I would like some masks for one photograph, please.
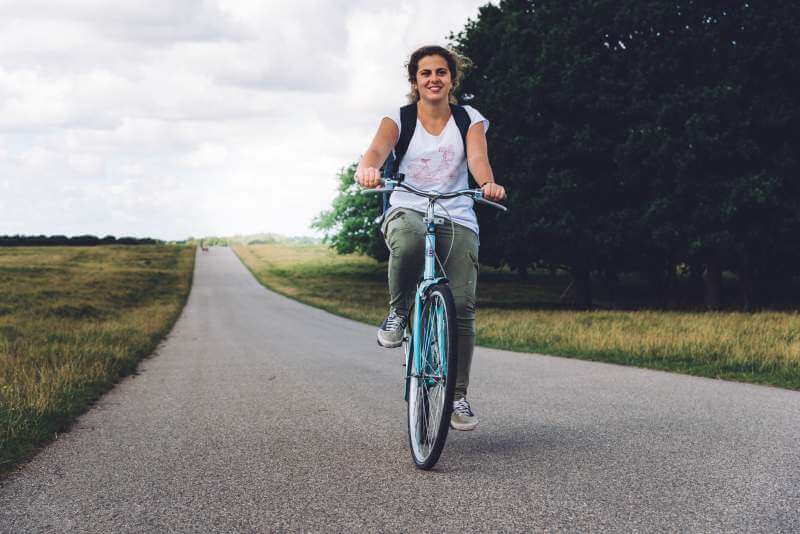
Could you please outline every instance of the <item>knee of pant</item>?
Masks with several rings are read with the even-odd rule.
[[[460,339],[466,337],[473,338],[474,343],[475,329],[475,323],[474,319],[464,319],[458,318],[456,326],[456,332]]]
[[[475,329],[475,309],[474,300],[465,298],[463,299],[456,299],[455,305],[457,329],[459,335],[474,335]]]
[[[474,320],[475,316],[475,305],[474,298],[467,295],[467,296],[454,295],[455,307],[456,315],[459,320]]]
[[[402,232],[401,235],[394,235],[389,244],[390,251],[393,258],[402,258],[417,259],[422,257],[424,253],[424,239],[412,232]]]

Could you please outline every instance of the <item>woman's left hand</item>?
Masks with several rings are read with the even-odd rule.
[[[506,192],[504,187],[494,182],[487,182],[480,188],[482,189],[484,198],[487,200],[498,202],[505,200],[506,196]]]

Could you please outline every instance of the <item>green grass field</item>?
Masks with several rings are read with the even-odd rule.
[[[536,352],[667,370],[703,376],[767,384],[800,390],[800,315],[796,311],[748,313],[731,312],[705,313],[650,310],[622,311],[609,310],[580,312],[556,308],[563,281],[550,276],[534,276],[524,283],[504,272],[482,272],[478,286],[477,341],[480,345],[526,352]],[[385,266],[362,256],[339,256],[323,246],[239,245],[233,248],[244,263],[265,286],[309,304],[354,319],[377,325],[383,318],[388,300]]]
[[[152,352],[177,319],[189,293],[194,262],[194,249],[189,247],[147,245],[141,246],[57,247],[0,247],[0,474],[7,473],[44,443],[68,427],[71,421],[121,377],[134,371],[138,362]]]

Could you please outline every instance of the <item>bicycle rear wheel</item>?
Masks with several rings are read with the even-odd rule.
[[[420,329],[419,366],[412,364],[409,380],[408,411],[408,435],[412,457],[417,467],[423,469],[431,469],[438,460],[445,443],[449,428],[457,373],[457,346],[455,304],[448,284],[438,284],[431,287],[423,303],[420,324],[416,326]]]

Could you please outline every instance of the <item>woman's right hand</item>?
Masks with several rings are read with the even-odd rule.
[[[373,167],[368,167],[363,169],[359,168],[356,172],[355,178],[359,185],[366,188],[374,188],[379,186],[380,184],[381,175],[380,170]]]

